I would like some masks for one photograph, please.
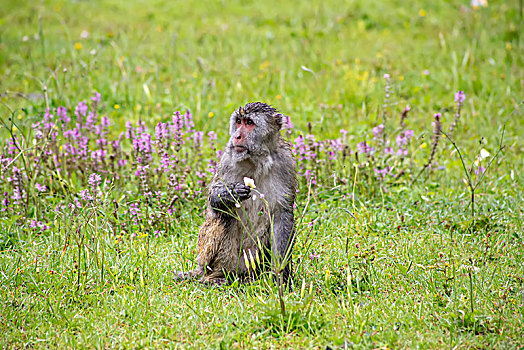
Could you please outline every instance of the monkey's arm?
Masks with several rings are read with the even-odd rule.
[[[243,201],[251,197],[251,189],[243,183],[226,184],[217,181],[210,186],[208,198],[211,208],[218,212],[225,212],[229,209],[234,207],[236,203]]]
[[[288,208],[283,208],[277,213],[275,213],[274,219],[273,230],[274,230],[272,239],[273,243],[272,248],[274,258],[278,259],[278,262],[282,262],[285,258],[287,261],[282,271],[283,282],[286,286],[290,282],[291,272],[291,254],[294,238],[294,216],[292,207]]]

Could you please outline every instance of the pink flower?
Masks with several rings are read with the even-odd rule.
[[[464,101],[466,97],[463,91],[460,91],[456,92],[454,96],[455,96],[455,102],[458,104],[462,104]]]
[[[91,100],[96,103],[100,103],[101,99],[101,94],[96,91],[95,90],[93,98],[92,96],[91,99]]]
[[[89,176],[88,182],[93,188],[98,186],[100,184],[101,180],[101,176],[95,173],[94,173]]]

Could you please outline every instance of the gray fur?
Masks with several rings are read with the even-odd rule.
[[[230,138],[208,191],[208,205],[206,215],[206,221],[199,232],[198,253],[198,269],[183,277],[200,277],[207,282],[222,282],[228,273],[243,277],[250,276],[254,272],[246,266],[244,254],[248,257],[248,261],[260,261],[271,252],[280,260],[286,257],[289,262],[283,272],[283,280],[286,284],[290,282],[291,272],[291,254],[294,232],[294,223],[293,208],[297,186],[295,161],[288,143],[281,136],[282,116],[275,108],[263,103],[258,102],[247,104],[232,113],[230,123]],[[233,143],[236,131],[235,122],[237,118],[251,118],[256,126],[246,141],[246,150],[239,152],[235,151]],[[244,184],[244,177],[253,178],[257,190],[252,190]],[[253,200],[253,196],[259,197],[258,191],[264,195],[264,199]],[[272,239],[270,214],[273,221],[274,236]],[[256,264],[256,272],[262,270],[263,266]],[[241,208],[235,207],[240,202]]]

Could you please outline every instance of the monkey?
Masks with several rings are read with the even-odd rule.
[[[205,220],[199,231],[197,246],[197,268],[189,273],[177,273],[176,279],[192,279],[197,278],[205,283],[220,284],[227,282],[228,276],[233,276],[250,279],[253,275],[264,271],[269,262],[275,267],[278,262],[282,268],[279,282],[291,288],[291,254],[294,238],[294,206],[297,188],[296,165],[289,143],[280,134],[283,122],[283,115],[270,105],[260,102],[253,102],[240,107],[231,114],[229,125],[229,140],[218,164],[216,172],[208,188],[207,204]],[[254,179],[254,185],[248,186],[243,178]],[[264,257],[266,264],[259,262]]]

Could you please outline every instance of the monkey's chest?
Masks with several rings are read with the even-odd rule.
[[[259,199],[255,200],[249,199],[242,203],[242,207],[237,209],[237,213],[239,219],[236,223],[238,231],[243,237],[247,244],[253,243],[256,244],[258,240],[265,246],[269,241],[270,213],[263,200]]]

